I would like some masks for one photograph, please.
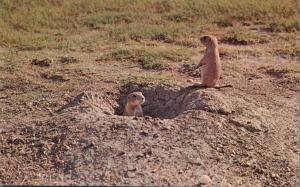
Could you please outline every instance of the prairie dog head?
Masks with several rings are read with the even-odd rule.
[[[214,48],[218,46],[217,38],[213,36],[209,35],[205,35],[201,37],[200,38],[201,43],[207,47],[208,48],[214,47],[212,48]]]
[[[145,102],[145,98],[143,94],[141,93],[143,92],[134,92],[127,95],[127,104],[131,106],[131,107],[135,107],[144,103]]]

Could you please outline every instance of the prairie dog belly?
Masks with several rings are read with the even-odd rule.
[[[141,105],[140,105],[136,107],[134,111],[134,116],[141,117],[143,117],[143,111]]]
[[[215,86],[215,85],[217,82],[219,78],[219,72],[220,72],[217,68],[215,63],[210,63],[203,65],[203,66],[201,70],[201,83],[209,86]]]
[[[141,105],[140,105],[136,107],[134,111],[134,115],[139,117],[143,117],[143,110]]]

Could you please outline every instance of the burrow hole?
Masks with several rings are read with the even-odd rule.
[[[218,107],[213,109],[210,104],[211,96],[209,92],[205,91],[193,90],[189,88],[181,88],[181,89],[169,86],[162,85],[145,87],[137,85],[130,85],[120,90],[120,96],[117,100],[118,106],[115,111],[115,115],[121,115],[123,111],[124,107],[126,103],[126,96],[130,93],[137,91],[142,92],[146,99],[145,103],[142,105],[144,116],[150,116],[155,118],[168,119],[174,118],[188,110],[203,110],[216,113],[223,114],[227,114],[228,112]]]

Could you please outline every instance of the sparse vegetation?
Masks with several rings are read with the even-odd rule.
[[[270,31],[275,32],[294,32],[299,30],[299,25],[298,18],[295,18],[291,19],[277,19],[270,22],[269,25]]]
[[[143,69],[163,69],[169,66],[170,64],[183,61],[188,59],[189,57],[190,52],[187,50],[180,50],[175,48],[173,49],[169,49],[165,47],[159,47],[157,48],[149,48],[131,49],[119,48],[115,49],[99,58],[98,61],[130,61],[138,63]]]
[[[263,56],[263,52],[261,48],[254,48],[250,46],[241,47],[239,46],[223,46],[222,48],[221,46],[219,50],[221,58],[241,58],[243,56],[248,56],[259,57]]]
[[[133,52],[131,50],[122,48],[118,48],[111,51],[111,52],[102,56],[99,60],[105,61],[110,60],[122,61],[125,60],[132,59],[134,56]]]
[[[300,73],[300,65],[297,63],[289,63],[291,64],[287,64],[279,66],[271,66],[263,67],[259,68],[262,69],[266,72],[265,73],[281,78],[287,74],[291,74]]]
[[[83,32],[84,29],[97,29],[98,34],[97,37],[91,36],[93,42],[84,44],[92,46],[98,42],[122,42],[131,40],[136,41],[143,39],[149,39],[168,43],[181,41],[184,39],[189,40],[197,37],[212,24],[216,24],[221,27],[232,27],[234,22],[246,21],[253,22],[264,22],[268,23],[272,31],[281,31],[292,32],[296,29],[298,24],[297,9],[297,0],[291,0],[284,1],[278,0],[267,0],[263,1],[257,0],[242,1],[236,0],[231,1],[223,0],[214,1],[206,0],[201,1],[195,0],[179,0],[159,1],[145,0],[141,1],[117,0],[113,2],[106,0],[91,0],[87,3],[83,0],[76,0],[71,3],[67,0],[57,1],[40,0],[28,1],[18,1],[2,0],[0,3],[0,46],[13,47],[24,50],[39,50],[44,48],[65,49],[76,47],[80,44],[83,45],[80,38],[72,39],[77,35]]]
[[[164,72],[159,72],[161,73],[154,72],[150,72],[142,75],[138,75],[138,74],[125,77],[124,77],[120,79],[121,85],[125,86],[131,84],[136,84],[144,86],[147,86],[157,84],[178,84],[178,82],[174,81],[174,75],[170,74],[172,73]]]
[[[232,27],[234,25],[232,19],[228,18],[224,18],[220,17],[220,18],[213,22],[216,24],[218,25],[216,26],[223,27]]]
[[[280,47],[275,48],[273,51],[274,54],[276,55],[288,57],[298,57],[299,59],[300,52],[299,47],[295,42],[291,42],[293,43],[290,43],[283,45]]]
[[[223,40],[224,42],[232,44],[241,45],[245,45],[263,43],[267,43],[268,41],[268,37],[266,34],[262,34],[255,31],[250,31],[246,30],[241,27],[235,27],[231,29],[227,32],[227,33]]]

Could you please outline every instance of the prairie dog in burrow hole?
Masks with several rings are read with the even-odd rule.
[[[143,112],[142,107],[141,105],[145,102],[145,98],[142,92],[134,92],[127,95],[127,99],[125,107],[123,114],[125,116],[134,116],[141,117],[143,116]]]
[[[200,36],[200,41],[206,48],[203,58],[201,59],[199,63],[196,67],[196,69],[200,67],[201,67],[201,84],[197,83],[192,86],[193,87],[204,87],[202,88],[209,87],[219,88],[228,87],[232,87],[232,85],[219,86],[219,82],[221,75],[221,63],[219,55],[217,38],[211,35],[205,35],[201,37]]]

